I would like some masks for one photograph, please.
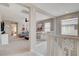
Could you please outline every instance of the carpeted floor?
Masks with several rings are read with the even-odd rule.
[[[46,43],[47,45],[46,41],[37,41],[35,48],[35,50],[30,52],[30,41],[29,40],[19,39],[13,39],[15,40],[10,40],[9,44],[7,45],[0,45],[0,56],[41,56],[46,55],[46,45],[47,47]]]
[[[12,40],[12,42],[11,42],[7,45],[0,45],[0,56],[12,55],[16,54],[23,53],[30,50],[29,41],[27,40]]]

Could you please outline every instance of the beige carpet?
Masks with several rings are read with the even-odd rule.
[[[46,41],[37,41],[36,45],[35,50],[30,52],[30,41],[28,40],[21,39],[15,38],[17,39],[11,39],[9,40],[9,44],[7,45],[0,45],[0,56],[45,56],[47,52],[46,53],[46,48],[47,44]]]
[[[11,43],[10,41],[8,45],[0,45],[0,56],[13,55],[21,53],[23,53],[30,50],[30,48],[29,44],[30,44],[29,40],[25,40],[22,39],[18,40],[12,40]]]

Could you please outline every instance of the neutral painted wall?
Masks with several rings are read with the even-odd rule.
[[[51,19],[47,19],[42,21],[37,22],[37,24],[41,24],[39,23],[43,24],[43,30],[44,28],[44,24],[48,22],[50,22],[51,26],[50,30],[51,29],[52,32],[54,29],[54,22],[53,18],[49,18]]]
[[[22,32],[22,26],[24,25],[26,29],[26,26],[29,31],[29,25],[25,23],[25,19],[15,19],[10,17],[2,16],[1,14],[0,23],[2,19],[3,20],[7,20],[5,21],[6,23],[10,21],[18,23],[18,34]]]
[[[61,25],[60,21],[66,19],[77,18],[75,17],[79,18],[79,12],[76,12],[68,14],[60,16],[59,16],[53,19],[56,19],[56,24],[57,22],[56,27],[56,34],[62,35],[61,34]],[[79,27],[78,29],[78,33],[79,33]],[[78,19],[78,21],[79,21],[79,20]],[[58,25],[58,23],[59,23],[59,24]],[[79,23],[78,22],[78,24],[79,24]],[[79,35],[79,34],[78,34],[78,35]]]
[[[44,23],[49,22],[51,23],[51,31],[56,31],[54,32],[58,35],[61,35],[61,25],[60,21],[65,19],[76,18],[76,17],[79,18],[79,12],[73,12],[75,13],[71,13],[64,15],[63,15],[53,18],[48,19],[41,21],[37,22],[37,24],[42,23],[44,26]],[[79,34],[79,27],[78,29],[78,36]],[[78,22],[78,27],[79,25],[79,20]]]

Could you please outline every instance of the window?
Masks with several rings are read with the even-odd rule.
[[[50,22],[46,23],[45,24],[45,32],[50,32]]]
[[[68,35],[78,35],[78,18],[73,18],[71,19],[61,20],[61,34]]]

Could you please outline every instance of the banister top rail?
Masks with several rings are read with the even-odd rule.
[[[74,36],[68,35],[70,36],[66,35],[53,35],[51,36],[59,38],[70,39],[79,39],[79,36]]]

